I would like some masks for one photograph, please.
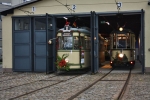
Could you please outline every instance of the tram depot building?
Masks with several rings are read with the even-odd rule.
[[[56,40],[54,39],[56,36],[57,30],[64,27],[66,21],[63,17],[67,17],[71,27],[75,20],[78,27],[85,26],[89,28],[91,33],[91,40],[93,44],[91,44],[91,72],[95,73],[98,71],[100,62],[103,58],[99,56],[98,57],[99,53],[98,49],[94,49],[99,45],[99,33],[105,38],[109,38],[109,33],[115,29],[122,26],[130,29],[135,33],[136,42],[135,43],[136,50],[135,51],[135,58],[142,64],[141,73],[150,72],[150,39],[149,41],[150,33],[150,19],[149,21],[150,13],[150,6],[148,1],[142,0],[121,0],[116,4],[115,0],[33,0],[33,1],[22,3],[24,4],[17,5],[5,10],[1,11],[1,15],[3,15],[2,20],[2,36],[3,42],[2,40],[3,60],[3,71],[6,72],[47,72],[47,73],[56,71],[56,67],[55,63],[56,57]],[[48,44],[49,39],[53,39],[52,44]],[[106,22],[110,22],[109,26]]]

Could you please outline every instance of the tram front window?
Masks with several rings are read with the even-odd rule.
[[[120,48],[130,48],[130,37],[129,39],[130,35],[128,34],[117,34],[117,36],[114,35],[113,38],[114,43],[113,44],[113,48],[117,48],[115,47]],[[117,39],[116,40],[116,38],[117,38]]]
[[[62,40],[64,40],[63,44],[63,48],[66,49],[72,49],[73,47],[72,42],[73,44],[72,39],[72,37],[63,37],[64,39]]]
[[[117,48],[126,48],[126,37],[118,37]]]
[[[73,48],[73,42],[71,41],[73,41],[72,37],[58,37],[58,49],[63,50],[69,50]]]

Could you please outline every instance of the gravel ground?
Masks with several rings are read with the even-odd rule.
[[[16,99],[14,100],[65,100],[72,96],[83,89],[87,87],[91,84],[96,80],[102,77],[105,73],[100,72],[94,75],[85,74],[78,77],[75,76],[77,75],[60,75],[56,76],[56,74],[51,74],[47,75],[44,73],[3,73],[5,74],[0,73],[0,83],[1,81],[0,88],[0,100],[8,100],[17,96],[22,95],[23,95]],[[75,100],[115,100],[118,95],[124,84],[128,74],[126,73],[111,73],[111,74],[104,78],[103,81],[98,82],[93,86],[88,89],[73,99]],[[149,100],[150,98],[150,94],[149,96],[150,90],[150,74],[145,74],[145,75],[137,73],[135,75],[135,73],[131,75],[131,78],[128,86],[123,98],[123,100]],[[29,93],[26,95],[23,94]],[[15,88],[10,88],[13,87]]]
[[[123,100],[150,100],[150,74],[144,74],[146,75],[140,74],[132,74],[132,77],[131,78],[125,94]]]

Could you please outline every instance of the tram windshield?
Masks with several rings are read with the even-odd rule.
[[[86,50],[90,49],[91,45],[90,47],[90,37],[85,37],[81,36],[79,40],[79,36],[62,36],[64,37],[59,36],[58,39],[57,48],[60,50],[73,50],[71,49],[75,50],[84,49],[88,49]]]
[[[114,47],[115,49],[117,44],[117,48],[130,48],[130,45],[129,34],[116,34],[117,36],[114,35]]]

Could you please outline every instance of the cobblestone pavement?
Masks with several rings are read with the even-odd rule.
[[[88,74],[84,74],[80,76],[74,75],[60,75],[56,76],[56,74],[51,74],[47,75],[44,73],[0,73],[0,83],[1,81],[0,88],[0,100],[7,100],[11,99],[18,100],[67,100],[67,99],[83,89],[87,87],[96,80],[102,77],[105,73],[103,73],[99,72],[98,74],[92,75]],[[76,100],[115,100],[118,94],[122,88],[124,84],[128,74],[123,72],[121,73],[112,73],[103,79],[103,81],[98,82],[90,88],[85,91],[73,99]],[[140,74],[132,74],[131,77],[128,87],[125,94],[123,98],[123,100],[149,100],[150,98],[150,94],[149,96],[150,90],[150,74],[144,74],[146,75]]]
[[[125,94],[123,100],[150,100],[150,74],[144,74],[146,75],[140,74],[132,74],[132,77],[131,78]]]

